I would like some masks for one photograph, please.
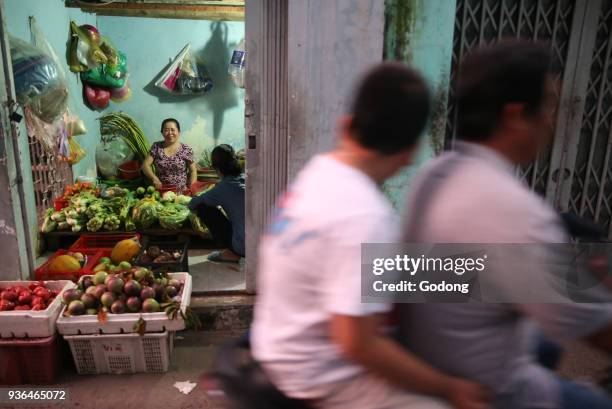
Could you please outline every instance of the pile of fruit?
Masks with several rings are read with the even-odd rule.
[[[82,267],[86,262],[86,257],[82,253],[78,252],[70,252],[70,251],[65,254],[60,255],[56,257],[51,260],[48,266],[48,271],[51,273],[77,273]]]
[[[171,263],[176,262],[181,260],[183,253],[181,250],[176,250],[169,252],[162,249],[161,250],[159,246],[153,245],[148,247],[138,259],[138,262],[146,264],[153,263]]]
[[[115,314],[143,312],[147,313],[164,311],[169,314],[175,314],[180,304],[180,294],[184,284],[175,279],[170,279],[166,273],[154,273],[143,267],[133,267],[129,262],[140,252],[140,245],[139,240],[136,237],[120,241],[114,247],[110,256],[101,258],[99,264],[94,268],[95,276],[84,276],[79,282],[77,288],[64,292],[62,301],[67,307],[64,314],[68,316],[86,314],[91,315],[111,313]]]
[[[91,315],[103,316],[105,314],[142,313],[152,313],[164,311],[169,315],[176,314],[180,305],[183,283],[175,279],[171,279],[164,273],[154,273],[144,267],[131,267],[128,262],[123,262],[118,266],[119,271],[111,274],[101,270],[93,276],[83,276],[76,289],[65,290],[62,299],[63,303],[67,305],[64,316]]]
[[[28,285],[27,287],[22,285],[11,286],[0,290],[0,311],[26,310],[39,311],[45,310],[53,301],[59,293],[46,287],[43,282],[36,282]]]
[[[60,210],[48,209],[41,229],[44,234],[57,230],[70,230],[74,232],[80,232],[84,231],[95,232],[102,230],[111,231],[125,230],[130,231],[149,228],[158,224],[165,229],[179,229],[189,222],[198,231],[202,230],[202,222],[186,207],[192,197],[185,195],[178,195],[170,191],[162,194],[152,186],[146,188],[139,187],[133,191],[115,186],[100,191],[89,186],[82,184],[75,188],[68,188],[62,199],[67,205]]]

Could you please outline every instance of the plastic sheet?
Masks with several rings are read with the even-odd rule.
[[[10,44],[15,88],[18,101],[21,105],[30,107],[37,117],[50,124],[65,112],[68,102],[68,90],[66,82],[62,75],[58,65],[51,56],[46,54],[40,49],[24,41],[14,37],[10,37]]]
[[[127,144],[123,140],[120,136],[117,136],[112,138],[106,138],[97,146],[95,156],[98,169],[102,176],[107,178],[118,176],[119,172],[118,167],[122,164],[131,160],[134,158],[134,154]]]
[[[174,94],[183,95],[202,94],[210,91],[213,87],[213,82],[205,65],[195,57],[191,50],[191,45],[187,44],[175,58],[166,70],[162,72],[155,84],[159,88],[167,92]]]

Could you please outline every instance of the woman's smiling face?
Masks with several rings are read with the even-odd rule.
[[[180,130],[178,128],[176,123],[172,121],[167,121],[163,126],[162,133],[164,140],[167,144],[171,144],[175,142],[179,138],[180,134]]]

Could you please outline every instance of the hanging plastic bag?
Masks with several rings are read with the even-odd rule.
[[[182,95],[201,94],[208,92],[213,88],[213,82],[204,64],[195,57],[191,50],[191,45],[187,44],[175,58],[167,69],[162,72],[155,84],[159,88],[169,93]]]
[[[240,88],[244,88],[244,84],[246,59],[245,42],[243,38],[237,45],[233,52],[231,60],[228,69],[228,73],[232,81],[236,86]]]
[[[81,72],[80,76],[82,82],[104,88],[121,88],[125,86],[127,73],[127,64],[126,57],[123,53],[119,53],[119,63],[115,66],[111,66],[107,64],[100,64],[99,66],[87,71]]]
[[[91,109],[100,111],[108,107],[110,98],[110,92],[108,89],[94,86],[84,83],[83,88],[84,99],[87,105]]]
[[[36,116],[36,115],[29,106],[25,106],[24,109],[25,120],[27,132],[29,136],[38,140],[45,151],[50,152],[54,152],[57,148],[59,139],[62,132],[62,128],[61,121],[57,121],[52,124],[47,123]]]
[[[107,63],[108,59],[106,55],[100,47],[100,37],[96,28],[90,25],[86,25],[79,27],[74,21],[70,21],[70,27],[71,37],[70,37],[68,57],[68,64],[72,72],[80,72],[87,71],[96,67],[100,64]]]
[[[10,41],[11,55],[15,88],[18,102],[23,106],[29,106],[38,117],[47,123],[51,123],[64,113],[67,107],[68,99],[68,89],[65,81],[61,74],[58,66],[51,57],[36,47],[22,40],[11,36]]]
[[[73,165],[79,162],[86,156],[86,152],[76,140],[72,137],[68,137],[69,149],[69,155],[66,161],[71,165]]]
[[[66,129],[67,134],[71,137],[84,134],[88,131],[87,130],[84,123],[77,115],[73,114],[68,110],[64,115],[63,119]]]
[[[110,97],[112,101],[116,103],[120,103],[125,101],[129,99],[131,96],[131,89],[130,89],[127,81],[126,81],[124,86],[120,88],[114,88],[110,89]]]
[[[128,145],[123,140],[120,136],[105,136],[97,147],[96,149],[95,156],[96,163],[100,174],[107,178],[118,176],[118,167],[124,163],[130,161],[134,158],[134,154]]]

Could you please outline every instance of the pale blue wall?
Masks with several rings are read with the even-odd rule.
[[[219,143],[228,143],[239,149],[244,148],[244,90],[235,87],[227,75],[227,68],[234,46],[244,37],[244,22],[216,22],[205,20],[191,20],[115,17],[98,17],[98,27],[103,34],[110,38],[117,48],[126,53],[130,72],[129,83],[132,90],[132,98],[124,103],[112,106],[106,110],[120,109],[132,115],[143,128],[146,136],[151,142],[162,139],[159,131],[161,122],[165,117],[175,117],[181,124],[182,133],[181,140],[193,148],[198,159],[204,149],[209,149]],[[171,96],[155,89],[152,84],[159,73],[187,42],[191,42],[192,48],[207,66],[215,85],[210,93],[196,97]]]
[[[421,167],[439,151],[443,145],[445,132],[447,97],[451,67],[453,36],[453,32],[455,20],[455,0],[387,0],[387,22],[391,18],[392,27],[386,31],[387,59],[397,59],[407,62],[422,73],[429,86],[433,99],[433,109],[431,121],[425,133],[425,137],[414,164],[408,168],[399,175],[386,183],[385,190],[396,207],[401,210],[412,179]],[[394,55],[393,49],[397,41],[395,29],[396,19],[400,16],[395,8],[399,4],[403,4],[409,11],[408,15],[403,14],[407,30],[405,37],[405,46],[399,55]]]

